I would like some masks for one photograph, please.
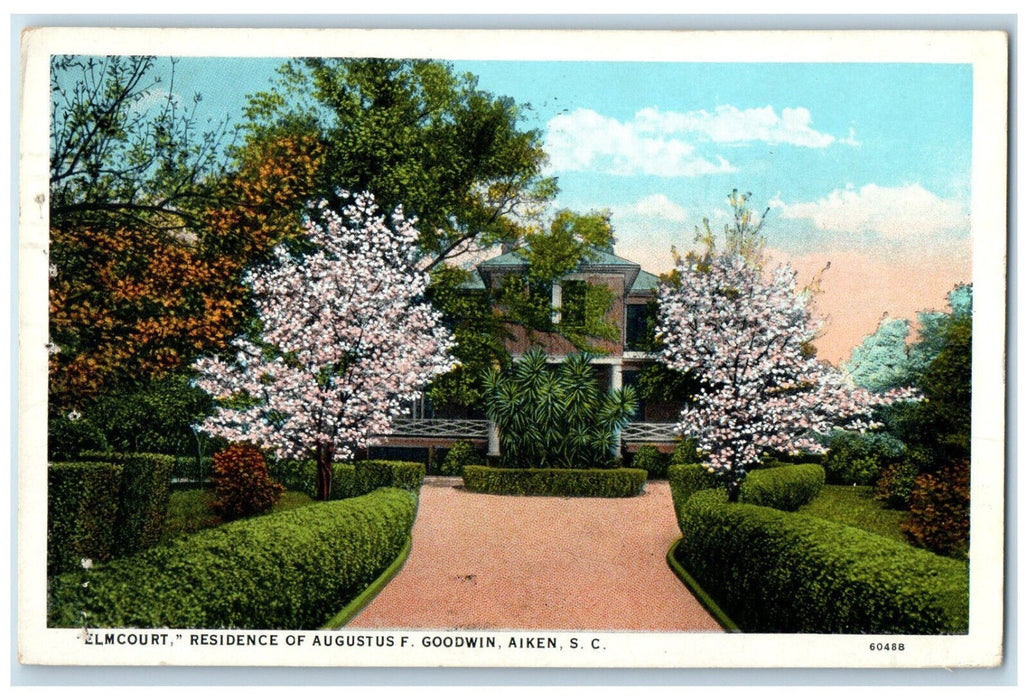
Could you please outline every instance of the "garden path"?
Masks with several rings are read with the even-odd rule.
[[[422,488],[410,557],[401,572],[347,627],[351,628],[617,630],[721,632],[720,628],[668,567],[664,555],[679,533],[667,482],[649,482],[643,495],[627,499],[493,496],[464,491],[460,479],[428,478]]]

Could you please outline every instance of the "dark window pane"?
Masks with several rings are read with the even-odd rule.
[[[570,280],[562,282],[561,317],[564,325],[571,328],[581,328],[585,327],[586,283],[580,280]]]

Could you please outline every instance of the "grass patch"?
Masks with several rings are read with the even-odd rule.
[[[219,526],[223,521],[214,513],[213,506],[216,497],[213,491],[205,489],[188,489],[170,493],[170,501],[160,541],[161,544],[166,544],[180,536]],[[314,503],[313,499],[306,494],[293,491],[285,491],[271,512],[285,511]]]
[[[844,524],[907,544],[910,543],[900,528],[900,524],[907,515],[906,511],[883,508],[881,503],[873,499],[871,487],[859,486],[825,485],[817,498],[808,505],[800,507],[798,513]]]

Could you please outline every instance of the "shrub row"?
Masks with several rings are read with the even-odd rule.
[[[712,490],[694,494],[678,512],[684,536],[675,557],[743,630],[753,632],[919,634],[966,633],[968,626],[968,565],[841,524],[754,505],[727,503],[725,494]]]
[[[740,488],[740,502],[792,511],[810,502],[821,492],[825,479],[825,471],[819,464],[785,465],[752,471],[747,475]],[[693,494],[704,490],[721,488],[721,481],[702,464],[676,464],[669,467],[668,478],[677,514]]]
[[[175,459],[166,455],[84,453],[83,458],[99,460],[51,464],[48,477],[48,566],[51,574],[78,567],[82,558],[103,561],[118,556],[124,556],[155,545],[159,540],[170,497],[170,481]]]
[[[52,463],[48,471],[48,536],[47,559],[48,571],[51,575],[76,568],[84,558],[104,562],[114,557],[117,549],[116,542],[119,488],[122,478],[122,466],[106,463]]]
[[[209,456],[198,457],[194,456],[176,456],[174,469],[172,475],[173,479],[186,483],[191,487],[210,480],[213,467],[213,458]]]
[[[337,463],[333,465],[333,478],[330,499],[335,500],[360,496],[382,487],[390,486],[415,491],[419,489],[425,477],[425,467],[422,463],[384,460],[362,460],[364,461]],[[272,466],[271,472],[287,489],[302,492],[314,497],[316,493],[316,479],[317,467],[314,461],[279,461]]]
[[[86,624],[93,627],[291,629],[317,629],[376,579],[397,557],[407,542],[417,508],[417,494],[389,487],[351,500],[322,503],[240,521],[185,537],[168,546],[159,546],[137,555],[51,580],[49,595],[49,626],[70,627]]]
[[[641,493],[646,483],[646,472],[638,469],[619,468],[615,469],[514,469],[469,465],[464,468],[464,486],[470,491],[498,495],[519,495],[597,497],[631,497]]]

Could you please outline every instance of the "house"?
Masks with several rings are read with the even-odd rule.
[[[594,340],[597,380],[603,390],[635,385],[641,370],[656,361],[656,354],[649,350],[649,332],[656,309],[656,298],[659,281],[657,276],[642,269],[640,264],[620,257],[608,250],[594,249],[590,259],[540,293],[549,294],[555,323],[560,322],[566,327],[585,315],[585,298],[589,285],[609,289],[611,301],[604,321],[615,329],[613,339]],[[447,416],[434,413],[424,400],[414,406],[410,417],[395,420],[393,434],[381,437],[391,456],[413,459],[423,458],[426,448],[431,463],[436,447],[447,448],[459,439],[484,447],[492,457],[498,454],[498,435],[484,415]],[[622,449],[630,452],[645,444],[653,444],[665,450],[672,450],[678,436],[673,427],[682,405],[640,398],[636,418],[622,431]],[[528,266],[527,260],[517,249],[479,263],[466,287],[468,293],[479,293],[498,288],[509,275],[524,276]],[[555,363],[578,351],[574,344],[558,333],[530,332],[521,327],[511,326],[507,349],[515,359],[532,347],[542,347]]]

